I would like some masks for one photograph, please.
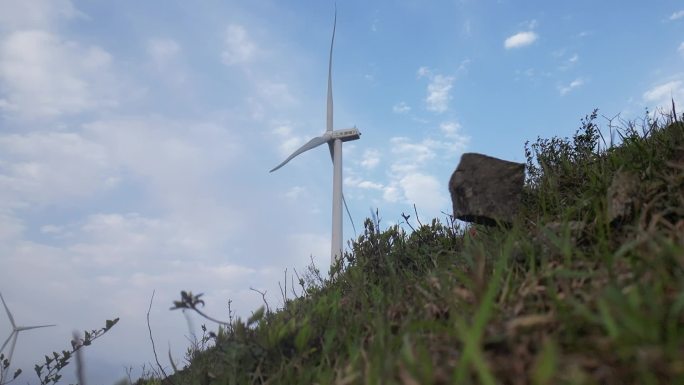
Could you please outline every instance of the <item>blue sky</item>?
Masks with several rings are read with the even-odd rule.
[[[208,314],[227,319],[227,300],[243,318],[262,303],[250,287],[267,291],[272,308],[282,303],[278,286],[285,269],[303,271],[311,256],[325,270],[329,260],[332,167],[325,147],[307,152],[272,174],[267,173],[293,150],[324,130],[327,59],[334,9],[333,2],[229,1],[184,2],[180,1],[113,2],[54,0],[0,0],[0,289],[20,324],[56,323],[60,326],[21,334],[14,359],[25,370],[24,381],[33,380],[32,367],[44,353],[66,348],[72,331],[100,327],[107,318],[122,317],[117,327],[86,350],[87,373],[95,383],[111,383],[124,376],[123,366],[137,368],[153,359],[144,321],[151,292],[157,290],[150,320],[163,357],[168,347],[179,362],[187,345],[188,325],[182,313],[167,311],[182,289],[205,293]],[[335,129],[356,125],[362,132],[361,140],[344,144],[344,189],[357,229],[376,207],[385,225],[400,222],[402,213],[413,213],[414,202],[423,221],[452,211],[446,183],[463,152],[478,152],[522,163],[524,142],[538,137],[571,136],[582,117],[597,107],[604,116],[638,117],[670,101],[684,102],[684,6],[678,1],[641,2],[633,1],[398,1],[339,1],[333,70]],[[0,317],[0,337],[10,332],[6,317]],[[344,239],[354,237],[347,221]],[[196,330],[203,321],[193,317]]]

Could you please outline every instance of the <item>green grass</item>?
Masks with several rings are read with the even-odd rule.
[[[364,232],[352,243],[334,278],[322,278],[313,266],[300,278],[297,298],[287,299],[281,309],[257,311],[247,322],[236,318],[203,337],[201,347],[188,350],[190,365],[165,379],[147,377],[136,384],[568,384],[684,384],[684,125],[666,117],[658,121],[645,118],[640,124],[625,122],[619,130],[609,126],[611,137],[620,136],[620,146],[615,146],[597,129],[595,112],[585,118],[573,138],[540,139],[524,146],[528,160],[523,209],[512,228],[460,227],[451,220],[419,224],[409,233],[394,225],[382,230],[379,218],[365,220]],[[640,180],[633,214],[609,224],[607,190],[617,172],[633,172]],[[195,307],[190,293],[178,307]]]

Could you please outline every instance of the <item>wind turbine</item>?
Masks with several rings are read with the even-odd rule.
[[[5,357],[11,364],[12,358],[19,332],[32,329],[50,327],[57,325],[49,325],[27,326],[16,326],[14,319],[2,296],[0,292],[0,301],[1,299],[5,309],[10,322],[13,329],[11,333],[5,341],[0,348],[0,352],[2,352],[11,339],[12,341],[8,356]],[[1,378],[5,376],[0,376]]]
[[[331,265],[335,263],[342,255],[343,249],[343,232],[342,209],[343,203],[346,208],[346,203],[342,191],[342,143],[348,141],[360,139],[360,132],[356,127],[344,129],[333,130],[333,119],[332,74],[332,59],[335,33],[336,29],[336,10],[329,56],[327,95],[327,110],[326,131],[320,136],[312,139],[294,152],[281,163],[269,172],[276,171],[298,155],[326,143],[328,144],[329,149],[333,163],[333,183],[332,216],[331,259]]]

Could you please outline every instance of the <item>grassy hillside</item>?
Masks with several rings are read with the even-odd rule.
[[[619,129],[611,125],[599,133],[595,112],[585,118],[573,138],[538,139],[525,145],[528,166],[523,209],[512,228],[460,227],[450,219],[422,224],[406,216],[409,233],[394,225],[384,229],[380,218],[369,219],[340,266],[334,267],[335,277],[322,278],[314,267],[296,280],[294,288],[287,286],[282,309],[261,308],[249,320],[233,319],[202,339],[200,348],[189,351],[190,365],[165,379],[146,377],[136,384],[632,384],[684,384],[684,125],[671,114],[656,121],[622,122]],[[176,307],[198,308],[198,299],[188,292]],[[613,201],[615,194],[627,197],[622,206]],[[615,178],[628,181],[621,184],[611,187]]]

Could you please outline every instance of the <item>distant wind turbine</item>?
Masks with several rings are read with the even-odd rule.
[[[336,27],[336,10],[335,13],[334,24],[331,42],[329,57],[327,96],[327,112],[326,131],[320,136],[312,139],[294,152],[280,164],[271,170],[270,172],[276,171],[298,155],[326,143],[328,144],[333,164],[333,183],[332,216],[331,259],[331,264],[333,264],[342,256],[343,248],[343,232],[342,209],[343,203],[346,208],[346,203],[342,191],[342,142],[360,139],[360,132],[356,127],[352,128],[333,130],[333,108],[332,85],[332,59],[334,42]]]
[[[5,357],[11,364],[13,354],[16,344],[19,332],[32,329],[50,327],[57,325],[49,325],[27,326],[16,326],[14,319],[2,296],[0,292],[0,300],[2,300],[3,305],[5,309],[10,322],[13,329],[11,333],[5,341],[0,348],[0,352],[4,351],[5,348],[11,339],[12,341],[10,347],[9,354]],[[5,376],[0,376],[1,379]]]

